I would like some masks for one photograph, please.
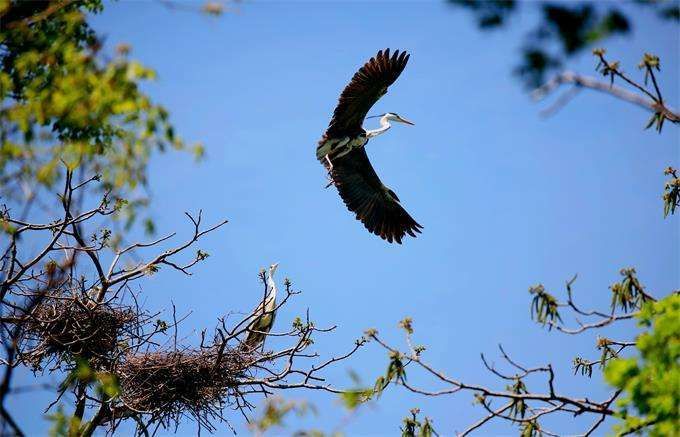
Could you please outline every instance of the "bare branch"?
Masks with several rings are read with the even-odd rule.
[[[674,110],[652,99],[629,91],[623,88],[600,81],[592,77],[581,75],[570,71],[566,71],[554,77],[546,83],[532,92],[532,98],[535,100],[541,100],[562,85],[572,85],[576,87],[586,88],[614,96],[614,97],[638,106],[655,113],[660,112],[670,121],[674,123],[680,122],[680,115]],[[553,107],[548,111],[548,115],[553,113],[560,107]],[[559,103],[562,104],[567,103],[568,99]]]

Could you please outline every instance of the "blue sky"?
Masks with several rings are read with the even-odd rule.
[[[206,221],[231,220],[225,228],[207,237],[199,247],[212,255],[190,278],[168,270],[143,282],[148,308],[169,308],[172,299],[181,313],[192,312],[181,329],[188,342],[196,342],[198,328],[213,326],[220,314],[251,309],[262,293],[256,277],[259,268],[278,260],[280,279],[287,275],[303,293],[278,314],[277,327],[283,329],[308,308],[318,325],[338,325],[335,332],[317,338],[317,351],[327,357],[349,349],[366,328],[374,327],[391,343],[404,344],[397,322],[405,316],[413,316],[416,342],[427,345],[427,362],[466,382],[505,387],[484,370],[478,355],[483,352],[498,362],[497,343],[526,365],[552,364],[558,371],[557,390],[601,399],[607,391],[598,378],[572,377],[571,362],[576,355],[596,359],[596,333],[570,337],[541,329],[529,319],[529,286],[540,282],[556,294],[576,272],[575,294],[584,306],[609,307],[608,286],[617,280],[620,267],[635,266],[648,291],[660,296],[680,287],[680,238],[677,218],[663,220],[661,196],[665,166],[680,166],[678,130],[668,125],[661,135],[642,129],[649,115],[639,108],[586,90],[560,112],[546,120],[510,73],[517,61],[522,35],[535,23],[531,11],[513,19],[510,30],[481,34],[468,14],[440,2],[258,2],[241,4],[239,11],[216,19],[192,13],[167,10],[158,3],[124,2],[110,4],[93,22],[111,48],[121,41],[133,45],[132,57],[157,70],[160,79],[146,89],[170,110],[178,132],[187,140],[204,143],[208,159],[196,165],[183,153],[171,153],[154,158],[151,168],[152,214],[160,234],[177,230],[181,236],[191,232],[182,212],[203,209]],[[422,236],[393,246],[370,234],[346,210],[334,189],[324,190],[325,173],[313,154],[342,89],[358,67],[383,47],[406,49],[413,54],[406,71],[371,113],[396,112],[416,122],[414,127],[398,125],[368,145],[368,153],[381,179],[397,193],[406,209],[425,227]],[[300,428],[340,429],[350,435],[394,435],[410,408],[419,407],[441,433],[450,435],[467,427],[483,415],[468,392],[441,399],[424,399],[390,387],[377,403],[363,407],[349,418],[333,396],[304,392],[286,393],[287,397],[316,403],[318,415],[287,419],[288,428],[273,431],[289,434]],[[660,80],[667,100],[678,107],[678,27],[658,22],[649,11],[630,7],[639,17],[633,35],[606,42],[609,56],[637,77],[636,65],[646,50],[662,56]],[[375,345],[369,345],[352,359],[329,370],[328,379],[340,386],[351,384],[347,371],[353,369],[369,384],[386,369],[387,355]],[[583,432],[586,422],[566,417],[544,422],[547,428],[563,433]],[[33,420],[28,430],[39,434],[48,425],[28,405],[32,398],[22,394],[13,405],[27,407],[21,415]],[[569,69],[594,75],[595,60],[587,53],[569,62]],[[495,422],[478,435],[516,434],[516,428]],[[632,324],[603,332],[621,339],[633,336]],[[244,433],[243,419],[233,413],[233,426]],[[412,379],[430,387],[432,382],[413,374]],[[179,431],[190,435],[196,429],[189,423]],[[231,434],[224,425],[217,434]]]

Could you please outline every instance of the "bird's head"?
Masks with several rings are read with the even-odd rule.
[[[269,275],[272,276],[275,272],[278,266],[278,263],[274,263],[270,265],[269,270]]]
[[[391,113],[389,112],[382,115],[388,120],[403,123],[410,125],[414,125],[414,123],[406,119],[395,113]]]

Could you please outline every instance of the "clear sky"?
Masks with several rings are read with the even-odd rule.
[[[596,360],[595,333],[572,337],[543,330],[529,319],[529,286],[541,282],[552,292],[563,291],[563,282],[578,272],[575,293],[584,306],[609,307],[608,286],[619,279],[618,269],[633,265],[649,291],[660,296],[680,286],[679,219],[662,219],[663,168],[680,165],[678,129],[668,125],[661,135],[642,129],[649,116],[642,109],[586,90],[560,112],[546,120],[510,73],[518,59],[522,35],[536,23],[529,12],[512,20],[511,30],[480,34],[469,14],[440,2],[244,2],[236,13],[217,18],[166,9],[158,3],[124,2],[108,4],[105,13],[92,21],[110,48],[121,41],[133,45],[132,57],[157,70],[160,79],[146,89],[169,110],[179,133],[187,140],[204,142],[208,159],[195,165],[186,154],[171,153],[152,159],[150,184],[154,199],[150,210],[160,233],[190,231],[182,212],[203,209],[207,222],[228,218],[230,223],[199,246],[212,256],[189,277],[167,270],[143,282],[148,308],[169,308],[172,299],[181,314],[191,312],[181,331],[193,343],[199,328],[213,326],[220,314],[251,309],[262,293],[256,275],[260,268],[278,260],[280,279],[287,275],[303,293],[278,314],[276,328],[284,329],[308,308],[317,325],[338,325],[337,331],[317,338],[316,348],[326,357],[349,349],[366,328],[374,327],[392,343],[403,342],[397,322],[406,315],[414,318],[416,342],[428,345],[424,358],[453,377],[502,389],[506,385],[488,375],[478,356],[482,352],[498,361],[497,343],[527,366],[551,363],[558,370],[557,390],[601,399],[607,391],[597,377],[572,376],[571,361],[577,355]],[[371,113],[396,112],[416,122],[414,127],[398,125],[368,145],[368,153],[380,177],[399,195],[405,208],[425,227],[422,235],[393,246],[368,233],[345,208],[334,189],[324,189],[326,174],[313,153],[341,91],[357,68],[384,46],[413,53],[405,72]],[[390,387],[378,403],[365,406],[349,417],[333,396],[305,392],[285,393],[288,398],[311,400],[318,406],[318,416],[288,419],[284,435],[301,428],[340,429],[350,435],[395,435],[409,409],[418,406],[446,436],[460,431],[484,415],[469,393],[438,399],[424,399]],[[633,35],[607,42],[608,54],[634,75],[645,50],[662,56],[660,80],[667,100],[679,107],[678,25],[659,23],[648,10],[630,7],[639,18]],[[351,384],[347,371],[354,369],[368,385],[386,369],[387,357],[382,349],[370,344],[352,359],[329,370],[328,379],[340,386]],[[48,424],[29,405],[33,398],[23,394],[12,405],[25,407],[22,417],[34,420],[28,430],[39,434]],[[583,432],[585,422],[566,417],[544,422],[548,428],[562,433]],[[588,52],[568,64],[572,70],[594,75],[595,60]],[[516,434],[516,429],[503,422],[487,426],[479,435]],[[634,330],[628,325],[605,332],[620,339],[630,338]],[[238,431],[245,431],[241,416],[230,415]],[[412,374],[412,380],[431,388],[430,382]],[[195,430],[193,423],[179,430],[190,435]],[[231,434],[224,425],[217,434]]]

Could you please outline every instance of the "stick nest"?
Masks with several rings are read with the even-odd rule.
[[[227,405],[236,401],[235,397],[240,396],[238,392],[239,378],[244,377],[249,363],[254,359],[253,354],[245,351],[241,348],[227,348],[220,354],[216,346],[197,350],[138,353],[127,356],[116,368],[116,373],[119,378],[121,389],[121,400],[125,406],[134,411],[147,413],[152,415],[162,422],[178,421],[182,416],[187,415],[205,424],[212,418],[221,418],[221,411]]]
[[[125,332],[129,332],[138,325],[138,315],[131,307],[116,307],[106,304],[97,304],[86,302],[77,297],[47,297],[23,323],[23,332],[24,350],[21,357],[36,370],[41,370],[45,364],[55,360],[58,364],[64,361],[71,361],[75,358],[87,359],[93,368],[110,367],[120,349],[119,340]]]

